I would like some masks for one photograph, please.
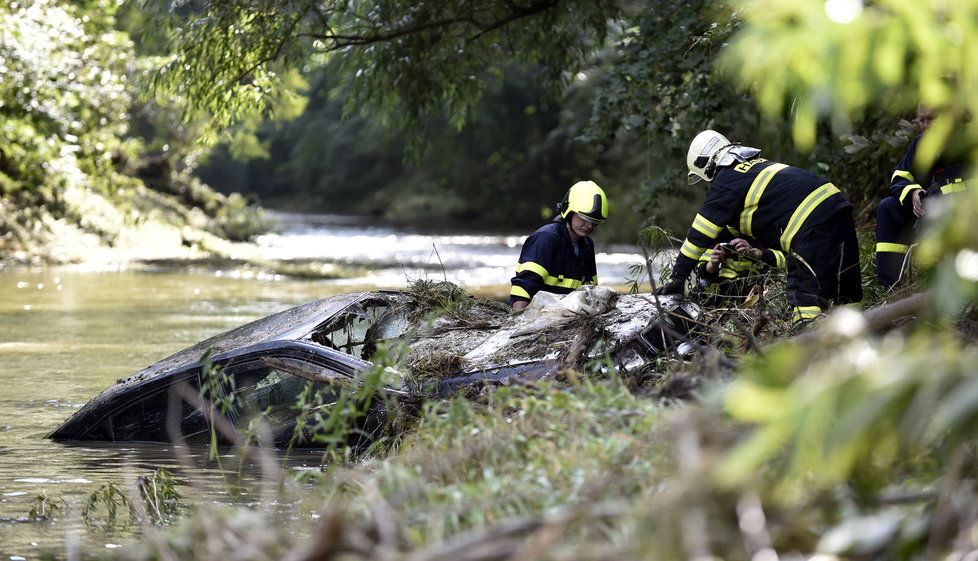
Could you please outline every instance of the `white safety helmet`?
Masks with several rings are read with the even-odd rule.
[[[730,141],[721,134],[712,130],[704,130],[695,137],[690,145],[687,155],[688,177],[687,175],[688,184],[692,185],[702,180],[711,181],[716,171],[716,159],[720,156],[720,152],[726,148],[732,147]]]

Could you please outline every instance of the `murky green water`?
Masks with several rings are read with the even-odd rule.
[[[87,527],[79,512],[90,493],[110,483],[126,491],[135,479],[164,466],[176,475],[184,494],[190,494],[187,481],[196,479],[193,501],[223,504],[258,503],[259,468],[246,463],[241,469],[243,480],[230,486],[216,463],[207,460],[207,449],[191,450],[193,468],[184,468],[169,445],[69,445],[43,438],[78,408],[120,378],[207,337],[301,303],[344,292],[403,286],[411,279],[446,278],[479,295],[505,298],[521,241],[519,236],[420,234],[361,224],[288,216],[286,231],[257,240],[269,259],[317,260],[359,267],[364,277],[332,281],[304,281],[248,275],[233,271],[84,273],[67,270],[0,272],[0,561],[38,558],[46,553],[62,559],[74,550],[105,551],[134,541],[134,529],[99,530]],[[598,254],[598,267],[603,283],[623,283],[630,264],[643,260],[627,248],[611,248]],[[39,495],[70,508],[44,523],[27,519]],[[319,468],[318,455],[293,455],[286,466],[293,470]],[[238,458],[228,455],[221,464],[235,474],[239,468]]]
[[[43,437],[92,397],[127,374],[213,334],[303,302],[362,287],[307,281],[242,279],[210,273],[80,273],[76,272],[0,272],[0,555],[0,559],[37,558],[43,551],[65,556],[65,542],[79,541],[85,550],[116,547],[133,539],[131,530],[89,531],[77,513],[89,493],[110,482],[124,489],[135,476],[151,474],[157,467],[166,467],[180,476],[186,476],[168,445],[82,446],[51,442]],[[197,473],[204,481],[203,493],[195,492],[196,500],[223,502],[252,500],[247,491],[247,477],[258,478],[255,466],[245,465],[245,495],[232,498],[217,465],[206,460],[206,450],[193,450]],[[26,520],[37,496],[68,503],[71,513],[43,523]],[[315,455],[292,459],[292,467],[317,466]],[[237,459],[225,458],[225,466],[237,470]]]

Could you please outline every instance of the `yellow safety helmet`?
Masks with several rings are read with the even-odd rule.
[[[561,216],[565,220],[569,218],[570,213],[576,213],[585,219],[595,223],[600,223],[608,218],[608,199],[602,188],[592,181],[581,181],[576,183],[568,190],[563,199],[557,206]]]

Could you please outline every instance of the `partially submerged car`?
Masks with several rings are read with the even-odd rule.
[[[59,440],[140,441],[207,443],[212,435],[212,423],[204,400],[189,399],[188,392],[222,403],[219,414],[240,430],[260,413],[277,445],[317,446],[315,442],[296,438],[296,427],[304,407],[329,407],[330,398],[310,406],[308,396],[315,392],[335,396],[338,388],[362,383],[359,375],[372,367],[370,360],[381,346],[395,356],[397,368],[385,371],[385,384],[377,391],[409,399],[439,398],[479,383],[500,383],[546,379],[566,368],[579,367],[590,359],[605,357],[622,372],[641,368],[665,350],[680,343],[701,309],[676,297],[620,296],[606,287],[586,287],[562,298],[541,292],[524,314],[514,315],[502,303],[471,297],[449,283],[428,283],[422,290],[362,292],[335,296],[298,306],[212,337],[149,366],[116,383],[86,404],[48,437]],[[183,392],[175,399],[175,388]]]

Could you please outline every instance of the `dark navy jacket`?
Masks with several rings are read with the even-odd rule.
[[[701,256],[715,245],[717,238],[726,230],[736,236],[745,235],[753,237],[761,246],[789,253],[792,241],[812,227],[834,216],[836,212],[851,205],[841,192],[826,179],[808,171],[760,158],[720,168],[711,182],[704,201],[689,230],[675,262],[673,273],[673,279],[685,280],[693,270]]]
[[[944,156],[939,157],[929,170],[922,174],[914,174],[914,160],[916,156],[917,148],[922,135],[918,135],[910,144],[906,153],[891,176],[890,195],[897,198],[903,206],[909,207],[912,203],[912,199],[909,195],[916,189],[922,189],[929,195],[937,195],[964,190],[965,186],[964,178],[966,171],[966,167],[963,163],[947,161]]]
[[[575,254],[573,244],[564,221],[550,223],[540,228],[526,239],[522,247],[516,271],[516,276],[512,278],[512,285],[509,302],[521,300],[528,301],[540,290],[560,294],[566,294],[585,284],[597,284],[595,257],[593,241],[588,236],[576,242],[579,254]]]

